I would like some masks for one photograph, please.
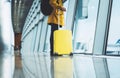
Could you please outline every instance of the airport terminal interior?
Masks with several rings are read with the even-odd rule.
[[[72,38],[71,38],[72,51],[70,53],[66,54],[55,55],[51,56],[50,53],[51,49],[50,48],[50,40],[51,26],[47,24],[48,16],[44,15],[41,10],[41,1],[43,0],[0,0],[0,78],[120,78],[120,24],[119,19],[120,21],[120,0],[63,0],[63,5],[66,9],[66,12],[64,12],[64,20],[65,24],[61,29],[59,26],[59,30],[67,30],[71,31]],[[63,47],[68,49],[68,46]],[[59,45],[63,43],[61,41]],[[65,41],[66,42],[70,40],[70,39]],[[63,35],[62,37],[60,37],[62,40]]]

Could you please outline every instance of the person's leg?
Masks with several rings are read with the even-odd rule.
[[[53,48],[54,50],[54,39],[53,41],[54,35],[54,31],[57,30],[58,30],[58,25],[56,24],[51,24],[51,31],[50,42],[50,46],[51,52],[50,50],[50,55],[53,55],[54,53]]]

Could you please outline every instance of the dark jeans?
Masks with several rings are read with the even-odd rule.
[[[54,35],[54,31],[57,30],[58,30],[58,25],[56,24],[50,24],[51,26],[51,31],[50,42],[50,46],[51,52],[50,50],[50,55],[53,55],[54,54],[54,50],[53,52],[54,48],[54,39],[53,41]]]

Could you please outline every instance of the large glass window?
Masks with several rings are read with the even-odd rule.
[[[120,5],[120,0],[113,0],[112,9],[111,17],[110,24],[109,32],[108,39],[107,52],[106,51],[107,55],[119,55],[120,53],[120,24],[119,19],[120,21],[120,14],[119,16],[120,12],[120,7],[119,3]]]
[[[74,31],[74,35],[73,33],[74,37],[74,52],[77,53],[92,53],[93,44],[95,31],[97,16],[98,6],[99,0],[78,0],[77,8],[75,17],[74,26],[75,24]]]

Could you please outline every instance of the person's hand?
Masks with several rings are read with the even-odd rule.
[[[67,8],[63,7],[61,8],[60,9],[60,10],[65,11],[67,10],[65,9]]]

